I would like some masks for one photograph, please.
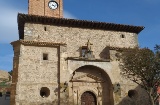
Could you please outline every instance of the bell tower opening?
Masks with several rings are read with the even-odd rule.
[[[33,15],[46,16],[50,17],[63,18],[63,0],[28,0],[28,14]]]

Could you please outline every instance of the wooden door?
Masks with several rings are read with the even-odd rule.
[[[81,105],[97,105],[96,102],[97,104],[96,97],[93,93],[88,91],[89,92],[84,92],[81,97]]]

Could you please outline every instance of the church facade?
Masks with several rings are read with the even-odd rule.
[[[141,26],[135,26],[101,22],[81,20],[71,19],[67,19],[63,18],[63,0],[29,0],[29,14],[18,14],[18,20],[19,40],[11,43],[13,47],[14,51],[13,66],[13,72],[11,98],[11,105],[130,105],[127,103],[133,103],[133,100],[128,98],[128,92],[130,91],[139,92],[139,97],[137,101],[143,105],[147,105],[143,102],[146,97],[147,99],[146,95],[140,95],[138,86],[122,76],[120,71],[119,64],[119,54],[123,49],[128,48],[133,48],[138,46],[138,34],[145,28]]]

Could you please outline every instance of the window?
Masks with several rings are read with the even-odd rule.
[[[47,27],[44,27],[44,31],[47,31]]]
[[[45,87],[42,87],[40,91],[40,96],[43,98],[48,97],[50,95],[50,91],[49,88]]]
[[[121,34],[121,38],[125,38],[125,35],[123,34]]]
[[[43,54],[43,60],[48,60],[48,54],[44,53]]]

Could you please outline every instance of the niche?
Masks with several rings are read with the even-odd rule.
[[[48,97],[50,95],[50,91],[49,88],[45,87],[42,87],[40,91],[40,96],[43,98]]]
[[[137,98],[138,96],[138,92],[135,90],[129,90],[128,92],[128,96],[131,98]]]

